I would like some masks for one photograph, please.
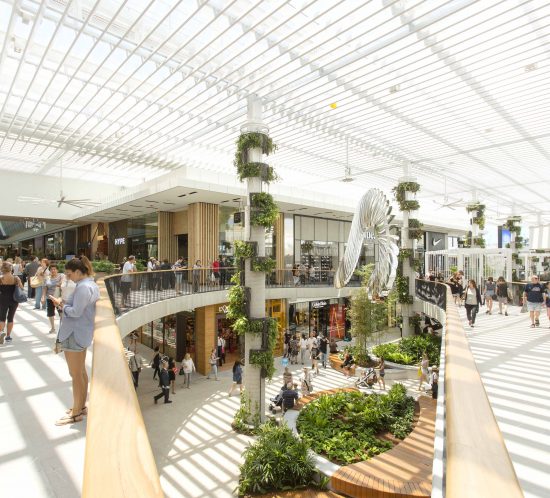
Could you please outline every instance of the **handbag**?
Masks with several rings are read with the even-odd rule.
[[[43,276],[32,276],[30,280],[30,284],[32,288],[37,288],[43,286],[44,282],[44,280]]]
[[[26,303],[28,298],[26,293],[17,285],[16,284],[14,290],[13,295],[13,299],[18,303]]]

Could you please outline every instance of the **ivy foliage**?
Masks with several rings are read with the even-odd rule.
[[[418,207],[414,209],[407,209],[405,202],[414,202],[412,201],[406,201],[405,197],[406,197],[405,193],[410,192],[417,193],[420,189],[420,184],[413,182],[402,182],[392,189],[395,199],[398,203],[402,211],[418,209]]]
[[[478,225],[481,230],[485,229],[485,224],[486,220],[485,217],[485,213],[486,205],[479,203],[475,203],[473,204],[469,204],[466,208],[467,212],[471,214],[472,213],[476,213],[473,214],[471,219],[473,223]],[[483,245],[479,247],[484,247]]]
[[[401,384],[394,384],[387,395],[369,394],[355,391],[324,395],[309,403],[301,410],[297,420],[297,428],[303,441],[314,451],[325,456],[335,463],[344,465],[368,459],[392,448],[393,443],[381,438],[382,434],[389,432],[397,438],[403,439],[412,431],[414,420],[415,400],[407,395],[405,387]]]
[[[255,226],[262,226],[266,228],[271,228],[275,223],[279,214],[279,210],[272,196],[265,192],[251,194],[251,204],[250,223]]]
[[[397,302],[401,304],[413,304],[413,297],[409,293],[409,279],[401,274],[397,274],[395,281],[395,289],[397,296]]]
[[[509,231],[513,232],[517,235],[520,235],[521,231],[521,217],[517,216],[515,216],[507,219],[504,225],[504,228],[508,229]]]
[[[267,350],[263,351],[251,351],[249,360],[250,364],[255,365],[260,368],[261,368],[267,379],[272,379],[275,371],[273,351],[276,344],[278,329],[277,320],[270,318],[265,320],[267,322],[268,332],[268,339]],[[260,334],[263,330],[263,322],[259,320],[257,321],[251,321],[252,327],[257,326],[256,324],[261,323],[261,329],[257,330]],[[253,332],[253,329],[249,328],[249,332]]]
[[[232,424],[233,429],[241,434],[252,435],[257,434],[260,426],[260,415],[259,410],[256,410],[253,418],[251,408],[251,400],[245,389],[240,395],[240,406],[234,416]]]
[[[409,228],[408,233],[409,239],[414,239],[418,240],[422,238],[424,232],[422,228],[424,226],[423,225],[418,219],[414,218],[410,218],[409,221]]]
[[[251,267],[252,271],[257,272],[264,272],[269,274],[275,269],[276,265],[276,260],[270,257],[257,257],[253,258]]]
[[[277,148],[270,137],[262,133],[253,132],[240,135],[236,143],[237,147],[234,162],[240,181],[243,181],[245,178],[261,176],[262,180],[268,183],[277,179],[277,176],[272,168],[263,163],[249,162],[249,150],[253,148],[260,148],[263,154],[268,155],[272,153]]]
[[[256,253],[256,244],[244,241],[235,241],[234,244],[235,258],[239,259],[248,259],[254,257]]]

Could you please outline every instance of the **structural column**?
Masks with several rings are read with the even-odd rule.
[[[207,267],[213,260],[218,258],[219,254],[219,206],[216,204],[198,202],[190,205],[188,211],[188,253],[189,267],[192,267],[196,260],[200,260],[202,267]]]
[[[261,334],[245,333],[245,356],[244,381],[249,398],[252,413],[258,413],[263,422],[265,409],[265,381],[261,374],[260,368],[250,364],[250,350],[262,348],[262,338]],[[251,271],[251,258],[245,260],[245,286],[250,288],[249,309],[249,319],[265,318],[265,273]],[[260,177],[247,178],[247,204],[245,210],[245,233],[246,241],[257,243],[257,256],[265,256],[265,228],[261,226],[251,226],[250,220],[251,216],[250,194],[262,192],[262,181]],[[246,132],[265,132],[265,127],[262,123],[262,104],[258,96],[252,94],[248,99],[248,108],[246,128]],[[253,148],[248,151],[248,162],[262,162],[262,152],[260,148]]]
[[[177,240],[173,233],[173,225],[174,213],[170,212],[158,212],[158,259],[161,261],[166,258],[171,264],[175,262],[177,258]]]

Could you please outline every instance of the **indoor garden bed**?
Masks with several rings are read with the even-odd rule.
[[[372,353],[379,358],[383,356],[386,361],[404,365],[412,365],[419,364],[422,359],[422,355],[424,351],[428,354],[430,365],[439,365],[441,345],[441,337],[427,334],[404,337],[399,342],[383,344],[376,346],[372,349]]]
[[[390,449],[408,435],[413,429],[416,405],[414,399],[406,394],[406,388],[401,384],[395,384],[386,395],[374,393],[368,394],[353,391],[321,396],[317,399],[308,403],[300,412],[297,421],[297,428],[301,438],[313,451],[340,465],[345,465],[366,460]]]

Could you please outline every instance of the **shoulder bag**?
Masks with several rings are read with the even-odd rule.
[[[28,298],[26,293],[19,286],[19,280],[17,277],[16,282],[16,283],[13,294],[13,299],[18,303],[26,303]]]

